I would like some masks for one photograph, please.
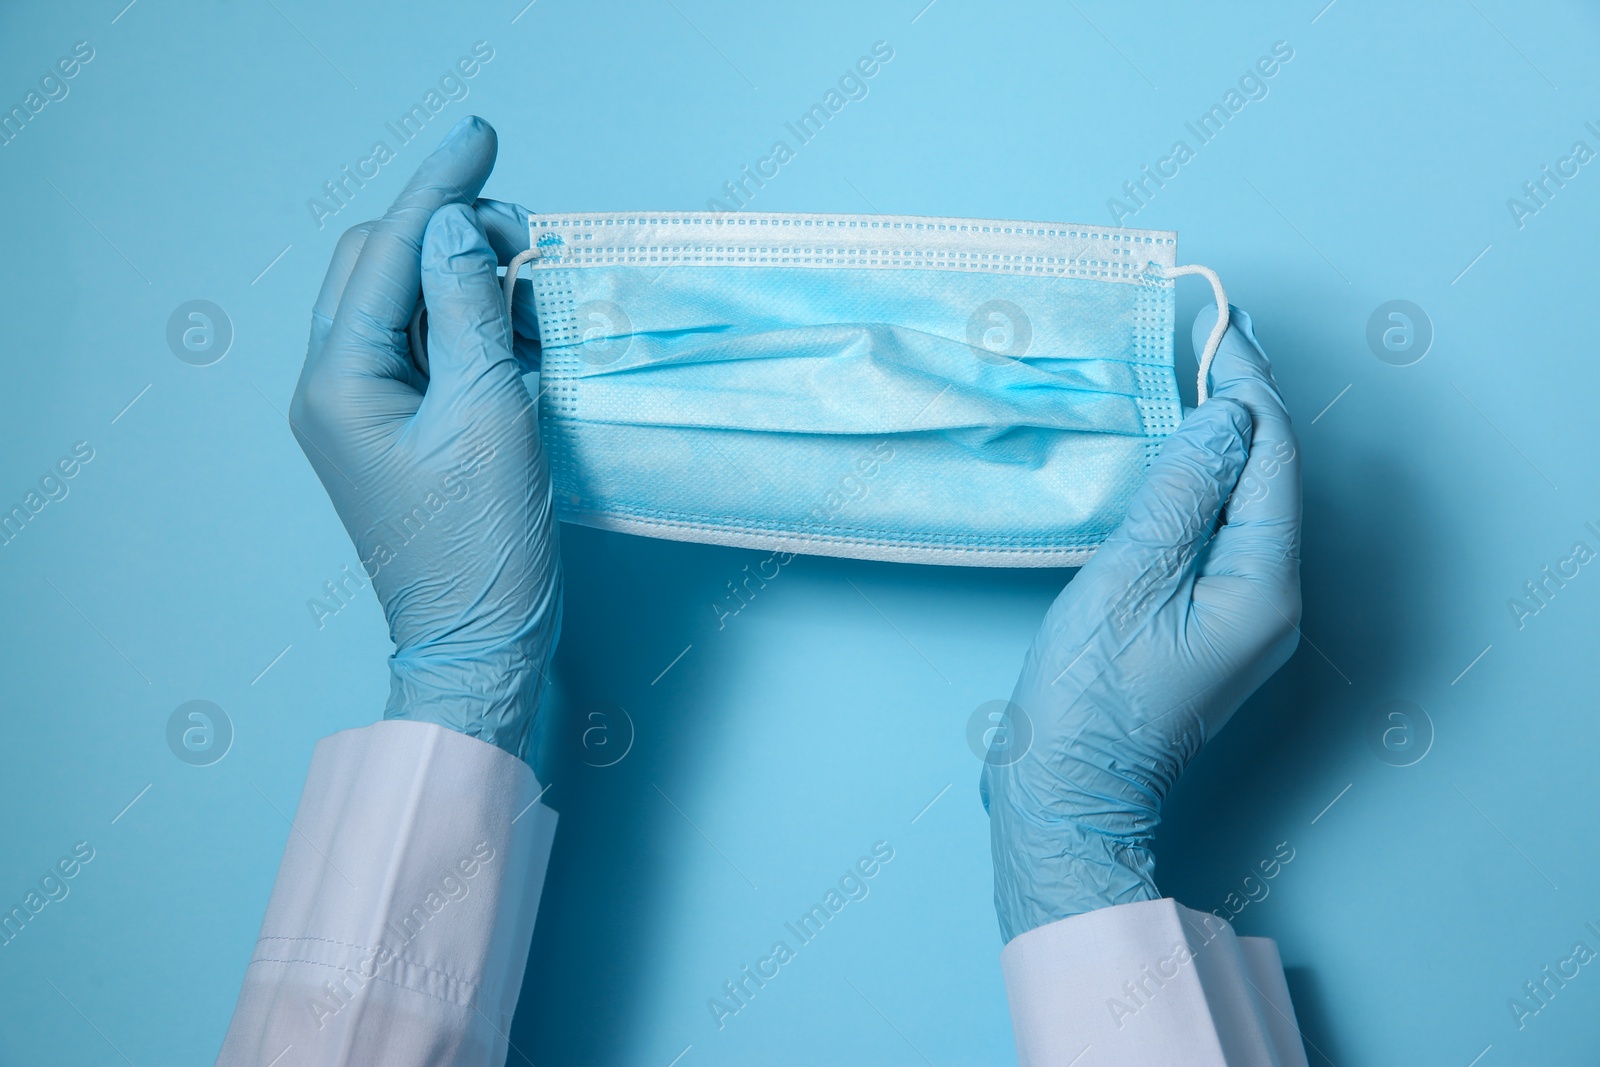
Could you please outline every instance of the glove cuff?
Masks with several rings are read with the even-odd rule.
[[[1154,857],[1142,837],[1136,842],[1096,832],[1073,821],[1044,825],[1012,814],[1009,826],[999,827],[991,811],[991,849],[994,866],[994,900],[1004,943],[1023,933],[1066,918],[1112,906],[1161,899],[1154,880]]]
[[[390,658],[391,688],[383,718],[434,723],[500,748],[515,757],[527,761],[535,720],[547,677],[550,657],[547,650],[542,662],[521,649],[508,648],[467,657],[432,657],[397,653]]]

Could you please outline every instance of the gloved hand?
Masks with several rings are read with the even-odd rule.
[[[351,537],[384,609],[395,648],[386,718],[429,721],[484,740],[526,760],[535,716],[558,634],[561,586],[547,466],[537,427],[537,409],[514,355],[493,251],[477,221],[472,201],[492,170],[497,143],[493,128],[474,117],[461,121],[419,169],[383,219],[347,231],[339,243],[314,310],[308,355],[289,411],[293,430]],[[420,287],[428,313],[428,378],[414,366],[406,334]]]
[[[1230,324],[1212,366],[1213,398],[1188,415],[1154,461],[1122,524],[1054,602],[1027,656],[1008,715],[1027,715],[1034,731],[1031,746],[1019,760],[992,748],[979,785],[991,820],[996,906],[1004,941],[1052,921],[1108,906],[1158,898],[1150,844],[1165,798],[1188,763],[1252,692],[1285,662],[1298,644],[1301,497],[1298,447],[1289,417],[1246,313],[1232,308]],[[1198,352],[1216,319],[1212,308],[1199,316],[1193,330]],[[1021,723],[1012,722],[1011,737],[1026,735]]]

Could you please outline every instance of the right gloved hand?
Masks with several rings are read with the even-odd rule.
[[[1298,643],[1301,498],[1298,448],[1293,428],[1247,314],[1231,308],[1231,322],[1211,367],[1212,399],[1190,413],[1165,443],[1119,527],[1052,605],[1025,661],[1012,703],[1034,726],[1031,747],[1017,760],[991,749],[979,786],[991,821],[996,906],[1004,940],[1059,919],[1108,906],[1158,898],[1150,845],[1165,798],[1187,765],[1252,692],[1286,661]],[[1216,321],[1211,308],[1194,323],[1197,352]]]

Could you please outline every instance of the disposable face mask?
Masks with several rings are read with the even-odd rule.
[[[565,521],[641,535],[769,550],[908,562],[992,566],[1080,566],[1120,521],[1145,468],[1183,416],[1174,371],[1175,276],[1202,273],[1225,309],[1223,288],[1209,269],[1175,266],[1175,233],[1055,224],[909,217],[775,214],[582,214],[533,216],[530,249],[506,271],[508,307],[520,265],[529,263],[542,351],[540,424],[553,475],[556,512]],[[1201,358],[1199,397],[1205,401],[1208,364],[1228,320],[1223,314]]]

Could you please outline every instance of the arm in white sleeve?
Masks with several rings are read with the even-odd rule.
[[[499,1067],[503,1064],[556,823],[556,813],[536,801],[541,787],[528,765],[496,747],[430,723],[385,721],[324,738],[316,749],[260,933],[218,1063],[219,1067],[320,1067],[353,1064],[393,1067]]]
[[[1021,1067],[1306,1067],[1307,1062],[1275,943],[1269,939],[1237,936],[1229,923],[1214,915],[1185,908],[1168,898],[1100,909],[1049,924],[1015,937],[1001,956]]]

